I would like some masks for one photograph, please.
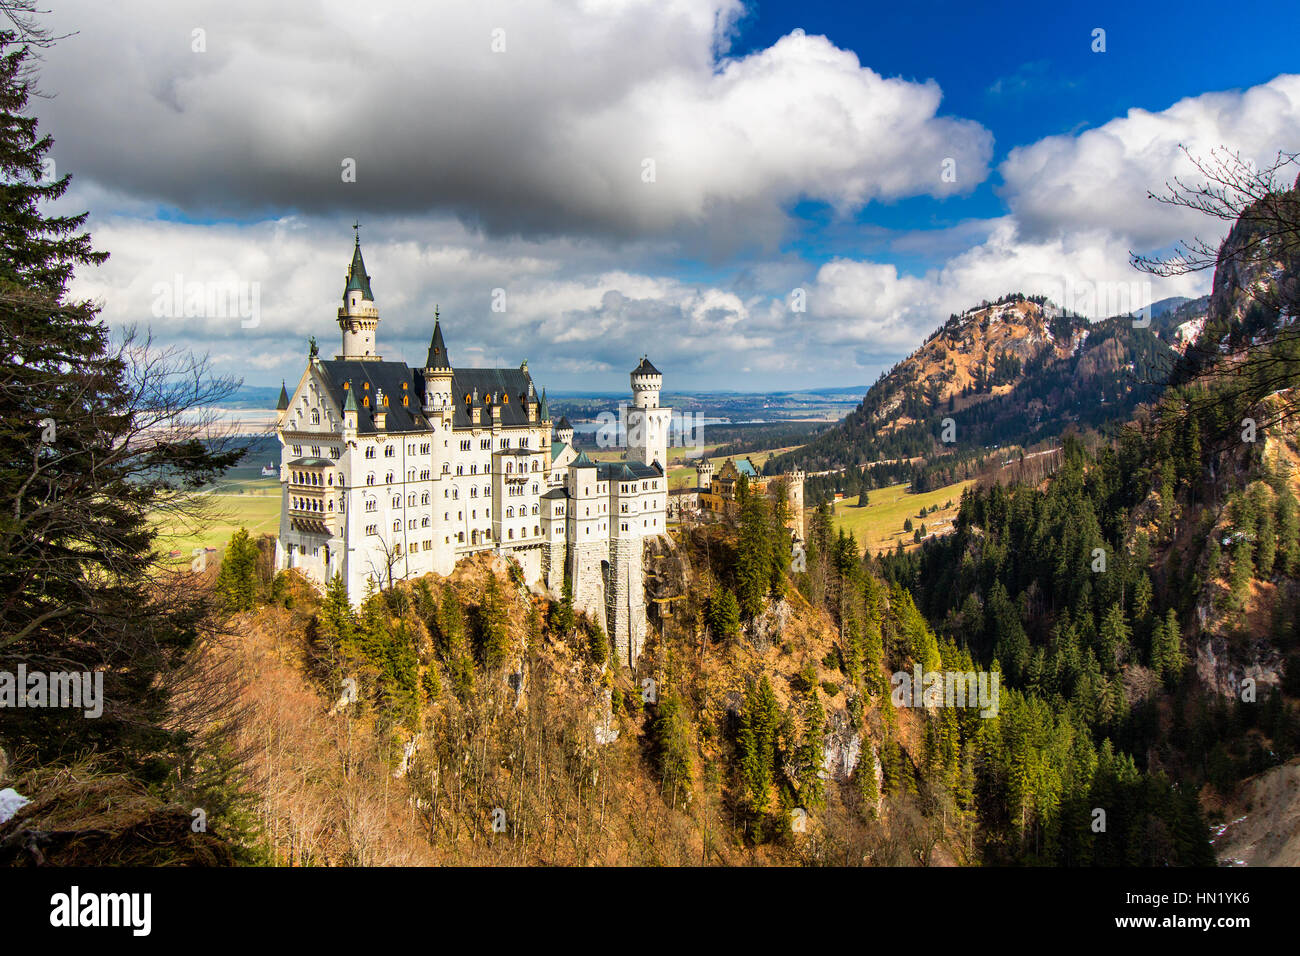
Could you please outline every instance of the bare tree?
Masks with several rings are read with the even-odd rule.
[[[1202,157],[1182,148],[1202,181],[1193,183],[1178,177],[1167,183],[1164,194],[1148,193],[1148,197],[1161,204],[1190,209],[1230,226],[1227,236],[1220,242],[1197,237],[1177,243],[1173,253],[1165,257],[1130,254],[1136,269],[1165,278],[1214,269],[1215,279],[1205,327],[1172,370],[1168,384],[1192,386],[1185,410],[1198,411],[1197,393],[1233,415],[1256,407],[1265,396],[1285,392],[1296,384],[1300,363],[1300,324],[1293,321],[1300,313],[1300,189],[1289,181],[1290,169],[1300,158],[1300,153],[1281,151],[1263,168],[1238,152],[1221,146]],[[1256,423],[1262,428],[1300,413],[1300,405],[1286,394]]]

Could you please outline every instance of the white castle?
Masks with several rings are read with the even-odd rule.
[[[320,359],[313,344],[308,364],[291,397],[282,387],[276,428],[281,445],[282,510],[276,553],[277,569],[294,568],[320,584],[339,574],[354,605],[372,589],[431,572],[447,576],[461,559],[487,550],[518,561],[527,583],[561,596],[566,575],[571,580],[575,604],[605,626],[622,662],[633,666],[642,648],[647,627],[642,567],[645,540],[666,533],[668,409],[658,406],[663,376],[645,357],[630,375],[634,402],[627,414],[627,460],[597,463],[573,448],[573,429],[564,418],[552,424],[544,391],[538,395],[525,362],[517,368],[453,368],[437,314],[424,368],[382,360],[375,341],[379,317],[357,239],[338,316],[343,350],[332,362]]]

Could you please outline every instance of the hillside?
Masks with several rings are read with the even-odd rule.
[[[1045,299],[1014,294],[952,316],[916,350],[872,385],[857,409],[840,424],[797,451],[773,461],[773,471],[797,464],[814,473],[880,461],[925,459],[894,471],[893,480],[912,478],[944,456],[968,462],[992,446],[1028,448],[1042,441],[1054,441],[1067,428],[1093,429],[1129,419],[1138,405],[1155,397],[1178,353],[1160,337],[1174,341],[1177,328],[1192,320],[1197,303],[1153,310],[1150,328],[1136,328],[1130,315],[1094,322],[1065,313]],[[953,471],[949,462],[947,480],[959,480],[972,474]],[[948,418],[954,426],[945,432]]]

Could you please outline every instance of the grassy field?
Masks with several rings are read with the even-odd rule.
[[[903,531],[904,521],[910,517],[914,528],[925,522],[928,531],[948,532],[957,512],[963,490],[974,482],[968,480],[921,494],[909,494],[905,483],[870,491],[868,507],[858,508],[856,496],[834,504],[834,527],[853,533],[865,552],[877,553],[894,549],[900,540],[908,550],[914,547],[913,533]],[[938,505],[940,510],[919,518],[920,509]]]
[[[180,556],[170,559],[173,563],[189,563],[194,547],[212,547],[221,553],[234,532],[244,526],[253,538],[265,533],[278,534],[280,518],[280,485],[276,478],[247,478],[221,481],[215,488],[200,495],[205,511],[205,520],[200,522],[201,527],[193,527],[167,520],[160,521],[161,532],[156,546],[163,552],[180,550]]]

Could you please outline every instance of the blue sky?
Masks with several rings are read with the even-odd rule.
[[[1223,143],[1261,162],[1300,145],[1299,13],[1283,6],[1236,3],[1226,23],[1220,6],[975,4],[746,3],[736,0],[492,0],[421,5],[294,0],[281,3],[138,0],[131,16],[84,0],[59,5],[55,27],[79,31],[48,54],[37,112],[55,139],[59,170],[75,174],[67,208],[90,209],[96,244],[112,254],[107,265],[78,275],[76,292],[99,299],[114,326],[148,326],[158,340],[210,354],[215,369],[263,386],[300,375],[310,334],[329,352],[356,217],[380,312],[379,345],[388,359],[420,360],[439,304],[453,360],[466,365],[514,365],[526,357],[539,382],[563,389],[617,390],[644,351],[665,371],[668,387],[762,390],[870,383],[951,313],[1012,290],[1139,307],[1148,299],[1205,291],[1207,275],[1153,283],[1128,266],[1128,252],[1160,250],[1208,225],[1147,201],[1146,191],[1187,170],[1179,143],[1201,154]],[[250,315],[220,308],[227,287],[242,293]],[[177,282],[198,304],[170,301]],[[1092,51],[1096,28],[1105,30],[1105,52]]]

